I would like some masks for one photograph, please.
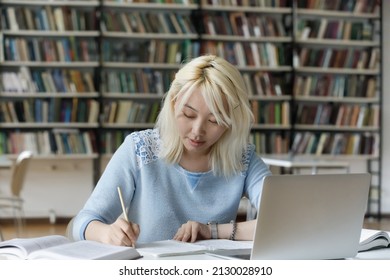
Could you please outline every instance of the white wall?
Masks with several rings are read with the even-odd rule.
[[[42,218],[54,216],[58,217],[74,217],[82,207],[89,196],[93,188],[93,164],[92,159],[63,160],[37,159],[33,160],[29,166],[24,187],[20,195],[25,199],[24,209],[26,217],[35,218]],[[0,192],[7,193],[9,190],[10,170],[0,170]],[[10,217],[10,213],[6,213],[2,212],[0,217]]]
[[[390,147],[388,144],[390,140],[390,131],[389,127],[390,123],[390,112],[389,108],[390,104],[390,1],[382,1],[383,9],[383,68],[383,104],[382,115],[383,119],[382,126],[383,133],[382,144],[382,212],[385,214],[390,214],[390,172],[388,172],[387,167],[390,166]]]

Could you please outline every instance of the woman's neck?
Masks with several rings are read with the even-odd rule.
[[[208,153],[207,155],[198,155],[200,156],[194,155],[189,155],[185,153],[183,153],[182,157],[179,163],[180,166],[187,170],[191,172],[205,172],[210,171],[211,167],[210,166],[209,157]]]

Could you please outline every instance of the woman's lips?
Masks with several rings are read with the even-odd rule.
[[[189,139],[190,144],[193,146],[198,147],[205,143],[204,141],[195,140]]]

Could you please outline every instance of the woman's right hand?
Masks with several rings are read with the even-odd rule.
[[[140,231],[139,225],[135,223],[127,221],[120,216],[114,223],[110,224],[105,224],[99,221],[92,221],[87,227],[85,235],[86,239],[91,240],[99,241],[105,243],[113,245],[124,246],[128,246],[135,247],[136,241],[138,238]]]

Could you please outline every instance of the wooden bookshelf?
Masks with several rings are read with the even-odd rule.
[[[289,149],[291,124],[290,119],[290,105],[292,94],[292,55],[292,44],[291,27],[287,24],[293,15],[291,6],[280,4],[279,6],[261,5],[261,1],[256,5],[249,6],[249,3],[235,6],[213,1],[201,0],[201,18],[202,24],[200,32],[201,44],[201,52],[215,54],[223,57],[238,67],[242,73],[249,92],[252,109],[255,119],[251,136],[251,141],[256,144],[257,152],[261,154],[287,154]]]
[[[379,78],[380,74],[379,55],[379,37],[374,38],[374,26],[372,19],[379,20],[378,16],[373,15],[356,17],[351,21],[349,12],[342,13],[337,10],[334,15],[330,10],[323,13],[317,11],[311,14],[307,13],[302,6],[296,12],[297,25],[301,29],[294,35],[298,38],[304,37],[315,38],[308,41],[297,38],[296,43],[298,45],[295,59],[296,73],[294,87],[294,100],[296,104],[295,130],[333,130],[336,134],[341,130],[348,132],[353,131],[358,134],[354,138],[357,142],[353,150],[346,148],[337,150],[337,154],[357,155],[366,154],[362,151],[370,150],[369,156],[379,156],[379,151],[373,148],[378,147],[377,142],[369,149],[365,148],[359,138],[368,133],[378,133],[380,128],[379,115],[380,101]],[[347,25],[352,23],[362,28],[355,33],[364,34],[363,25],[372,24],[367,35],[353,38],[343,36]],[[330,108],[326,112],[330,116],[324,117],[327,121],[318,123],[323,108]],[[323,25],[324,35],[319,30],[324,22],[328,24]],[[332,39],[323,40],[327,33]],[[322,136],[318,133],[316,141]],[[346,138],[343,142],[349,142]],[[333,149],[324,149],[330,151]]]
[[[100,88],[102,99],[101,152],[111,154],[116,148],[131,131],[153,127],[160,105],[163,94],[167,91],[175,73],[183,61],[199,55],[198,36],[192,17],[194,12],[199,8],[198,4],[187,1],[180,3],[163,3],[151,1],[142,2],[110,1],[102,1],[102,18],[101,22],[102,32],[101,36],[102,42],[102,57],[101,84]]]
[[[294,71],[293,144],[291,148],[291,153],[299,155],[314,155],[318,157],[343,157],[352,160],[360,158],[367,159],[367,170],[373,175],[372,186],[367,214],[380,215],[380,198],[381,116],[382,93],[381,86],[381,22],[380,1],[299,1],[294,1],[294,52],[293,63]]]
[[[97,145],[93,143],[98,125],[99,107],[98,99],[99,95],[95,82],[95,71],[99,65],[98,38],[99,34],[96,10],[99,5],[99,1],[0,1],[2,17],[1,32],[2,51],[0,57],[1,62],[0,107],[1,117],[0,126],[3,130],[0,134],[3,154],[15,155],[25,149],[33,150],[36,158],[57,155],[79,154],[87,156],[97,154]]]
[[[98,157],[97,131],[99,127],[100,95],[97,80],[97,71],[100,65],[99,40],[100,34],[98,16],[100,1],[52,1],[0,0],[0,154],[14,160],[19,152],[26,149],[34,152],[33,161],[30,165],[22,195],[25,202],[24,207],[25,216],[29,218],[56,217],[73,217],[85,202],[93,188],[94,163]],[[2,182],[0,188],[4,188],[9,179],[8,173],[2,173]],[[8,213],[3,213],[6,218]]]

